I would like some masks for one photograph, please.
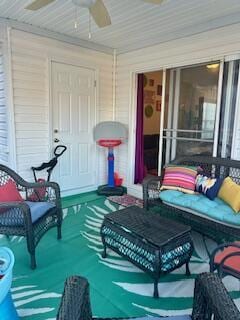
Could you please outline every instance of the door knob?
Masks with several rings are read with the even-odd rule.
[[[58,143],[60,140],[56,138],[54,140],[55,143]]]

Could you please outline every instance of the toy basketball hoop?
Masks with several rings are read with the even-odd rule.
[[[122,124],[118,122],[110,121],[105,121],[107,122],[102,122],[97,125],[94,130],[94,139],[98,145],[103,147],[108,148],[108,184],[98,187],[98,193],[106,195],[122,195],[124,191],[123,186],[116,186],[114,180],[114,148],[118,146],[123,143],[123,142],[127,137],[127,131],[126,127]]]

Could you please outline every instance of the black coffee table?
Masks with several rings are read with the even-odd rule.
[[[170,272],[186,263],[186,274],[190,276],[189,263],[193,250],[193,244],[190,232],[191,232],[191,227],[182,224],[162,217],[157,213],[150,212],[135,206],[133,206],[106,215],[100,230],[104,249],[102,256],[106,257],[107,246],[119,254],[150,275],[154,280],[154,291],[153,296],[158,298],[158,284],[160,276]]]

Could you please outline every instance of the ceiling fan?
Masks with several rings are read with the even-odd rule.
[[[111,19],[109,15],[108,11],[103,2],[103,0],[72,0],[73,3],[77,6],[87,8],[88,10],[98,27],[102,28],[106,26],[111,25]],[[51,3],[57,1],[55,0],[35,0],[27,6],[24,8],[28,10],[34,11],[38,10],[50,4]],[[160,4],[165,0],[143,0],[143,1],[154,4]]]

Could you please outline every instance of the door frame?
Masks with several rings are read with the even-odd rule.
[[[219,61],[221,68],[223,69],[224,62],[227,60],[228,56],[227,57],[220,55],[208,57],[201,59],[189,59],[189,61],[184,61],[177,63],[173,64],[161,65],[161,64],[150,67],[142,68],[144,67],[131,69],[129,73],[130,82],[130,86],[129,93],[130,91],[129,104],[129,125],[128,154],[128,163],[130,164],[129,169],[127,175],[127,185],[128,191],[131,195],[142,198],[142,185],[134,184],[135,161],[136,135],[136,116],[137,104],[136,106],[137,98],[137,74],[142,73],[160,71],[181,68],[208,63],[215,61]],[[221,116],[220,115],[221,95],[218,91],[217,103],[218,101],[218,112],[217,117]],[[215,126],[215,135],[214,139],[217,143],[218,135],[218,126]],[[218,89],[220,88],[220,82],[222,84],[222,80],[218,82]],[[219,119],[216,118],[215,123],[219,122]],[[219,77],[223,77],[222,73]],[[239,116],[240,118],[240,111]],[[223,72],[223,70],[220,71]]]
[[[236,102],[236,106],[239,106],[236,110],[236,115],[234,123],[233,134],[232,144],[233,146],[236,145],[238,139],[237,138],[239,128],[238,127],[237,122],[238,124],[240,120],[240,69],[239,67],[238,80],[237,93]],[[236,159],[236,149],[234,148],[232,148],[231,153],[231,157],[232,159]],[[238,59],[240,60],[240,55]]]
[[[135,164],[135,160],[136,138],[136,124],[137,102],[137,80],[138,74],[142,73],[153,72],[163,72],[163,76],[164,74],[165,68],[161,67],[153,67],[155,68],[138,69],[130,71],[129,77],[130,79],[130,88],[129,93],[130,91],[129,107],[130,105],[129,112],[129,126],[128,149],[128,163],[130,164],[129,169],[127,173],[127,185],[128,193],[134,196],[142,198],[142,185],[138,184],[134,184]],[[159,136],[159,143],[163,144],[162,143]],[[159,122],[163,121],[162,116]]]
[[[67,58],[56,56],[52,56],[48,58],[48,82],[47,87],[48,85],[49,107],[48,115],[49,123],[48,130],[49,130],[48,134],[49,140],[49,158],[51,158],[54,145],[53,142],[53,105],[52,82],[52,78],[53,72],[52,67],[53,63],[57,63],[69,65],[87,69],[94,71],[95,90],[94,111],[95,118],[94,121],[94,127],[99,121],[99,107],[98,109],[99,103],[99,69],[96,65],[91,65],[87,62],[81,60],[80,62],[78,59]],[[68,190],[62,190],[61,193],[64,196],[68,196],[85,192],[88,192],[96,190],[99,183],[99,175],[100,177],[98,166],[96,166],[95,178],[95,182],[93,186],[84,188],[80,188]],[[99,162],[100,155],[96,145],[96,143],[94,148],[95,152],[95,159],[97,165]]]
[[[159,141],[158,160],[158,173],[159,177],[161,173],[162,159],[163,141],[163,131],[164,123],[165,109],[165,105],[166,87],[166,73],[167,73],[166,69],[163,69],[162,72],[163,72],[162,81],[162,96],[160,120],[160,124]]]
[[[215,123],[214,132],[213,154],[214,158],[215,157],[217,156],[218,146],[219,131],[220,115],[222,99],[222,93],[223,81],[224,63],[224,58],[220,59],[222,60],[219,60],[220,65],[218,83],[217,104],[216,109]]]

